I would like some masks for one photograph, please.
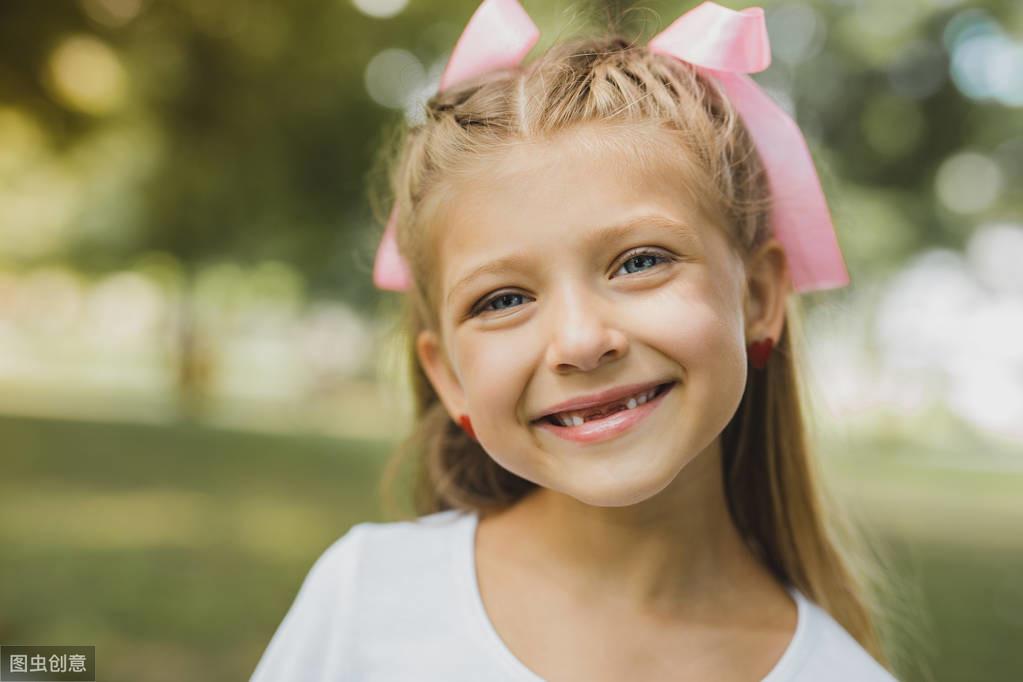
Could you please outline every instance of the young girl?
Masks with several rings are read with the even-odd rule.
[[[438,92],[427,104],[426,121],[407,132],[393,179],[397,200],[377,259],[376,285],[406,292],[416,406],[415,430],[408,443],[422,463],[415,520],[357,524],[319,557],[254,672],[253,682],[294,680],[585,681],[699,680],[784,682],[893,680],[870,615],[875,608],[864,579],[851,566],[823,504],[803,423],[791,331],[791,293],[841,286],[849,282],[812,162],[796,125],[744,74],[766,68],[770,55],[760,8],[736,12],[705,2],[642,47],[614,35],[559,43],[527,66],[520,61],[538,39],[535,27],[515,0],[484,0],[455,48]]]

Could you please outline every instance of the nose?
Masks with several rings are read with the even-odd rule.
[[[559,304],[551,307],[553,332],[546,353],[546,361],[551,370],[560,373],[575,371],[589,371],[625,356],[628,346],[627,338],[620,328],[620,317],[612,304],[596,295],[591,295],[581,288],[565,287],[561,293]]]

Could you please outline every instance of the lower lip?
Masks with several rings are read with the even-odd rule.
[[[546,421],[539,421],[538,427],[566,440],[583,443],[593,443],[611,439],[626,431],[652,413],[668,394],[677,386],[677,381],[654,398],[635,408],[623,410],[603,418],[585,422],[578,426],[558,426]]]

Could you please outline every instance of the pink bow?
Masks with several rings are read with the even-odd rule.
[[[649,42],[648,49],[688,62],[720,84],[747,127],[766,168],[773,201],[771,222],[774,234],[784,247],[794,288],[799,292],[836,288],[849,284],[849,278],[814,164],[799,126],[746,74],[762,71],[770,65],[771,56],[763,9],[755,7],[736,12],[709,1],[684,14]],[[493,69],[506,68],[519,64],[538,39],[539,31],[516,0],[483,0],[457,43],[441,81],[441,90]],[[398,251],[396,240],[396,207],[392,209],[374,264],[374,284],[381,289],[404,291],[412,284],[408,268]]]
[[[514,66],[520,63],[539,38],[539,30],[517,0],[484,0],[471,17],[455,46],[441,78],[439,89],[443,91],[452,86],[490,71]],[[391,209],[386,228],[375,258],[373,281],[378,288],[397,291],[407,290],[411,285],[411,275],[408,267],[398,250],[396,237],[397,207]]]

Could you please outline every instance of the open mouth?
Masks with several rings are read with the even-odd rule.
[[[547,423],[557,427],[566,428],[574,426],[579,426],[587,422],[604,419],[619,412],[636,409],[645,404],[655,400],[673,387],[677,381],[671,381],[659,385],[649,391],[622,399],[605,405],[588,408],[582,410],[559,413],[548,415],[533,423]]]

